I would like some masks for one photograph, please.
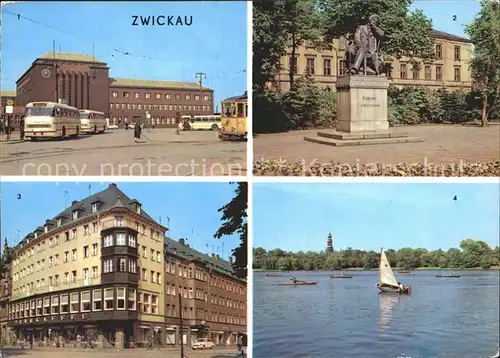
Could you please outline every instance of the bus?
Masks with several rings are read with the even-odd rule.
[[[94,134],[99,133],[105,133],[109,119],[106,118],[105,113],[91,110],[80,110],[81,127],[81,131],[85,133],[90,133]]]
[[[221,115],[194,115],[190,120],[190,124],[191,130],[211,130],[215,131],[220,129],[221,125]]]
[[[247,91],[243,95],[231,97],[226,99],[221,102],[222,114],[222,127],[219,133],[219,139],[224,140],[247,140],[247,125],[248,103]]]
[[[62,138],[68,136],[78,136],[80,133],[80,114],[77,108],[66,105],[53,102],[31,102],[26,105],[25,110],[25,137],[35,141],[38,138]]]

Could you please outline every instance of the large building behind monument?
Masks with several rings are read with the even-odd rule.
[[[148,80],[110,77],[110,69],[106,63],[90,55],[70,53],[57,53],[49,52],[36,59],[17,81],[15,91],[2,91],[1,113],[4,114],[8,99],[16,104],[12,124],[18,124],[25,105],[31,102],[44,101],[61,102],[80,109],[89,109],[103,112],[111,123],[119,125],[141,121],[161,127],[175,127],[181,115],[210,115],[214,113],[214,91],[195,82]]]
[[[466,90],[472,88],[472,80],[469,66],[472,50],[472,45],[470,40],[462,37],[439,31],[433,30],[431,34],[435,40],[435,47],[436,59],[431,62],[422,62],[419,69],[413,67],[410,61],[404,58],[391,62],[392,70],[387,75],[390,84],[400,88],[409,86],[426,87],[435,90],[443,87],[449,90],[454,90],[462,88]],[[278,89],[282,91],[288,91],[290,87],[289,76],[292,61],[294,61],[294,70],[296,79],[305,74],[311,75],[320,86],[329,86],[331,90],[335,90],[335,85],[339,77],[347,74],[347,68],[342,61],[348,42],[343,38],[334,40],[329,49],[318,50],[311,41],[306,41],[294,51],[296,56],[292,59],[292,48],[288,47],[286,55],[281,58],[281,70],[276,79]]]

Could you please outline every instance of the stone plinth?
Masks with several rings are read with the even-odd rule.
[[[347,75],[339,78],[336,85],[338,96],[336,131],[340,132],[355,133],[360,132],[385,131],[389,130],[387,100],[387,89],[389,85],[387,78],[383,76]]]

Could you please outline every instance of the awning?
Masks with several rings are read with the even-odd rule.
[[[140,325],[137,327],[144,329],[150,329],[151,327],[150,326]]]

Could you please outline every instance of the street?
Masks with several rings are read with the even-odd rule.
[[[180,358],[180,348],[167,348],[159,350],[130,349],[119,351],[112,349],[69,349],[63,348],[59,349],[53,348],[31,349],[9,348],[3,348],[1,358],[23,357],[46,358],[66,357],[69,355],[73,358],[108,357],[135,358]],[[200,358],[225,357],[237,357],[236,348],[217,348],[209,350],[199,350],[185,349],[184,358]]]
[[[97,176],[193,176],[246,175],[246,142],[220,141],[217,137],[217,133],[212,131],[187,131],[175,136],[175,129],[166,129],[144,130],[139,144],[134,142],[133,130],[111,130],[104,134],[90,135],[82,135],[77,138],[60,140],[19,141],[19,131],[13,132],[10,141],[0,141],[0,159],[1,175],[43,175],[62,176],[66,175]]]

